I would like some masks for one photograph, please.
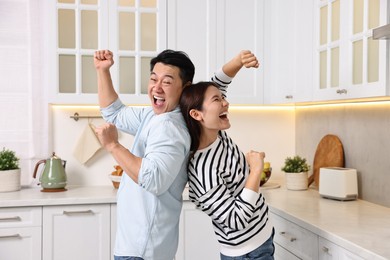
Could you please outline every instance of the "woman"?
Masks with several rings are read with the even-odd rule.
[[[269,220],[268,213],[268,207],[259,189],[264,160],[264,153],[252,151],[245,156],[234,143],[224,130],[230,128],[228,113],[229,104],[225,99],[226,88],[238,71],[244,66],[248,68],[253,67],[257,68],[259,64],[256,57],[249,51],[243,51],[225,65],[222,70],[213,77],[213,82],[202,82],[186,87],[183,91],[180,102],[181,109],[191,136],[191,150],[192,154],[189,164],[189,199],[200,209],[211,217],[214,230],[221,247],[221,259],[273,259],[274,250],[273,239],[273,227]]]

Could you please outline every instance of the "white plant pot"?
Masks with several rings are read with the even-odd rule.
[[[286,184],[286,188],[290,190],[307,190],[308,188],[308,172],[294,173],[285,172]]]
[[[0,192],[6,192],[17,191],[21,189],[21,170],[19,169],[16,169],[12,170],[0,171]]]

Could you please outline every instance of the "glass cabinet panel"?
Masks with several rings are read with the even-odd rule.
[[[135,94],[135,84],[136,86],[135,77],[135,61],[134,57],[120,57],[119,60],[120,71],[119,72],[119,89],[120,93],[129,94]]]
[[[141,7],[152,7],[150,8],[156,7],[156,0],[141,0]]]
[[[83,55],[82,58],[82,69],[81,73],[82,77],[82,85],[81,83],[82,89],[82,93],[97,93],[97,80],[96,73],[94,65],[94,57],[91,55]]]
[[[135,13],[131,12],[119,12],[119,48],[122,50],[135,50]]]
[[[145,57],[141,58],[141,94],[147,94],[148,92],[148,85],[150,78],[150,64],[151,58],[149,57]]]
[[[379,0],[371,0],[369,1],[368,12],[368,29],[372,29],[377,27],[380,25],[379,20],[380,20],[379,18],[380,8],[379,10],[380,5]]]
[[[327,86],[327,53],[326,51],[322,51],[321,53],[320,51],[320,89],[325,89]]]
[[[363,42],[364,41],[360,40],[353,43],[353,84],[361,84],[363,81]]]
[[[362,0],[354,0],[353,3],[353,32],[354,34],[359,33],[363,31],[363,25],[364,19],[363,21],[364,7],[364,1]]]
[[[75,15],[75,11],[73,10],[63,9],[59,9],[58,12],[58,42],[59,48],[75,48],[76,44],[76,40]]]
[[[326,44],[327,42],[327,31],[328,21],[327,16],[328,18],[328,14],[327,10],[328,10],[327,6],[324,6],[320,8],[320,45]]]
[[[146,51],[156,51],[157,44],[156,39],[157,34],[156,19],[156,14],[148,13],[143,13],[145,14],[141,14],[141,50]]]
[[[332,38],[331,36],[331,41],[335,41],[339,40],[340,36],[339,37],[340,31],[340,2],[341,1],[337,0],[332,3],[332,18],[331,20],[332,24],[331,31]]]
[[[124,7],[125,6],[130,7],[134,7],[135,5],[135,0],[119,0],[118,2],[118,6]]]
[[[368,62],[367,66],[368,72],[368,76],[367,81],[370,83],[379,81],[379,41],[377,40],[373,40],[371,36],[368,40]]]
[[[339,87],[339,49],[338,47],[331,49],[331,87]]]
[[[91,10],[82,10],[81,13],[81,48],[84,49],[92,49],[96,50],[98,47],[98,22],[97,11]]]
[[[59,92],[62,93],[75,93],[76,91],[76,59],[75,55],[59,55]]]

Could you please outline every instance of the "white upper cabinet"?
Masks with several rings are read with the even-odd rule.
[[[264,64],[263,62],[265,87],[264,96],[264,103],[269,104],[277,104],[292,103],[306,101],[311,101],[312,97],[313,71],[313,21],[314,17],[312,12],[314,4],[313,0],[274,0],[265,2],[265,31],[264,40],[265,44],[264,53]]]
[[[263,104],[263,92],[264,84],[263,79],[265,65],[263,65],[264,51],[264,0],[259,0],[238,1],[234,0],[214,1],[200,0],[169,0],[168,5],[168,48],[185,51],[194,63],[196,68],[194,82],[209,80],[215,71],[220,68],[243,49],[251,50],[256,55],[262,64],[259,69],[247,69],[243,68],[236,76],[229,88],[227,97],[230,104]]]
[[[384,96],[389,94],[388,79],[385,78],[388,73],[388,45],[386,41],[372,39],[372,30],[387,23],[388,11],[387,0],[349,0],[345,1],[337,0],[317,0],[314,9],[316,24],[315,28],[314,77],[314,86],[313,101],[374,97],[379,96]]]
[[[120,0],[116,1],[102,0],[58,0],[50,2],[48,28],[49,42],[48,71],[49,102],[57,104],[97,104],[97,79],[93,61],[94,51],[98,49],[109,49],[113,51],[115,64],[111,68],[111,73],[114,86],[123,102],[130,104],[148,104],[147,88],[150,72],[149,60],[166,47],[166,0]]]

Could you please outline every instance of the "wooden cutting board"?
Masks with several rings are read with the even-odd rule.
[[[321,167],[345,167],[344,158],[344,153],[343,146],[339,138],[335,135],[328,134],[322,138],[317,147],[314,158],[313,165],[313,174],[309,178],[308,185],[309,183],[309,187],[314,180],[317,188],[319,188],[319,171]]]

